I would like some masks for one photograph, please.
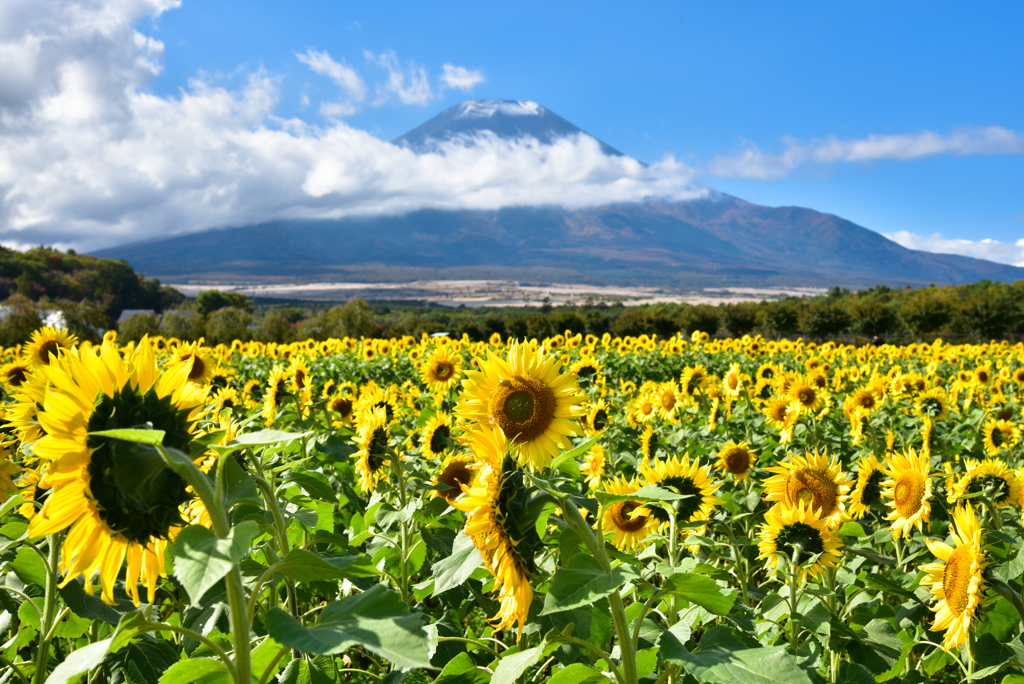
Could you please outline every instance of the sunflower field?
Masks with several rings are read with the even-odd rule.
[[[444,336],[216,345],[153,337],[121,345],[113,332],[96,345],[45,327],[28,344],[0,351],[3,404],[0,469],[0,684],[267,684],[416,683],[758,683],[970,681],[1024,683],[1021,406],[1024,401],[1024,344],[855,346],[783,340],[585,336],[568,332],[545,339],[472,341]]]

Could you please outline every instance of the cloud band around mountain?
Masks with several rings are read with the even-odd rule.
[[[1007,243],[989,239],[985,239],[974,241],[962,239],[949,239],[938,233],[927,235],[920,235],[905,231],[884,234],[887,238],[907,248],[928,252],[966,256],[1015,266],[1024,267],[1024,237],[1013,243]]]

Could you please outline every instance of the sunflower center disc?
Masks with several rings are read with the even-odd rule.
[[[455,500],[458,496],[462,494],[461,485],[465,484],[469,484],[472,479],[472,473],[464,462],[460,461],[452,461],[438,478],[438,482],[451,488],[441,492],[441,495],[450,502]]]
[[[831,516],[838,509],[838,488],[835,482],[824,471],[804,469],[794,472],[790,478],[787,489],[787,493],[790,500],[794,504],[801,502],[810,503],[815,509],[819,510],[822,517]]]
[[[57,356],[60,348],[56,341],[50,340],[42,344],[39,349],[39,353],[40,359],[43,363],[48,364],[50,354]]]
[[[489,414],[509,438],[527,442],[534,440],[545,432],[554,419],[555,398],[551,389],[538,379],[530,377],[518,377],[504,380],[492,391]]]
[[[918,472],[908,471],[899,475],[894,491],[894,501],[896,509],[903,518],[908,518],[918,512],[922,506],[925,487],[924,479]]]
[[[441,362],[436,365],[434,369],[434,375],[440,380],[445,380],[449,378],[452,372],[452,368],[448,363]]]
[[[794,550],[799,549],[801,558],[805,559],[816,554],[824,553],[824,544],[818,530],[802,521],[782,526],[776,537],[776,548],[783,551],[791,556]]]
[[[881,484],[884,477],[884,472],[880,470],[874,470],[870,475],[861,493],[860,499],[862,504],[869,505],[880,498],[881,490]]]
[[[1006,479],[997,475],[983,475],[972,478],[966,489],[968,494],[973,494],[986,491],[991,492],[992,500],[996,503],[1003,503],[1008,497],[1010,493],[1010,488],[1007,483]]]
[[[991,435],[991,439],[992,443],[996,448],[1000,447],[1004,444],[1004,440],[1001,429],[996,426],[992,431]]]
[[[962,613],[968,606],[969,591],[971,580],[972,555],[970,546],[962,545],[955,549],[945,564],[943,579],[943,590],[946,602],[952,612],[956,614]]]
[[[603,429],[607,423],[607,413],[602,409],[596,412],[593,419],[593,426],[595,430],[599,431]]]
[[[430,444],[430,449],[434,454],[439,454],[448,448],[451,444],[450,429],[447,425],[441,425],[436,428],[431,437]]]
[[[937,417],[941,412],[941,403],[933,397],[930,397],[922,401],[921,407],[924,414],[929,417]]]
[[[750,456],[748,451],[740,447],[735,447],[728,450],[723,456],[723,460],[728,471],[735,475],[739,475],[744,474],[748,471],[750,463]]]
[[[192,355],[193,366],[188,375],[189,380],[196,380],[204,376],[206,365],[200,357],[196,355]]]
[[[352,401],[347,398],[339,398],[334,401],[332,405],[332,410],[340,415],[344,418],[350,414],[352,410]]]
[[[643,515],[639,515],[631,518],[630,513],[641,506],[641,503],[634,501],[626,501],[613,504],[611,514],[616,527],[626,532],[636,532],[642,529],[647,523],[647,516]]]

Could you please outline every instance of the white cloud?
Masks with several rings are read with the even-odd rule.
[[[886,159],[909,160],[940,154],[980,155],[1024,154],[1024,135],[998,126],[956,130],[946,136],[927,131],[901,135],[872,135],[864,139],[841,140],[833,136],[805,143],[789,138],[782,139],[786,148],[779,154],[764,153],[757,145],[748,142],[741,153],[731,156],[719,156],[712,160],[706,170],[712,175],[723,177],[739,177],[766,180],[782,179],[799,166],[809,163],[862,162]]]
[[[365,100],[367,93],[367,86],[360,76],[351,68],[345,64],[334,61],[326,51],[320,52],[310,48],[305,54],[295,54],[298,59],[316,73],[326,76],[336,83],[348,96],[346,100],[338,102],[329,102],[321,104],[320,111],[325,117],[339,117],[353,114],[357,109],[357,104]]]
[[[396,54],[393,50],[377,55],[368,50],[364,50],[364,56],[367,60],[377,64],[388,71],[389,76],[386,82],[377,86],[377,96],[374,101],[373,105],[380,105],[387,102],[393,94],[404,104],[415,104],[424,105],[437,97],[430,86],[426,70],[423,66],[417,66],[414,62],[410,61],[407,69],[403,71]]]
[[[568,138],[552,145],[485,137],[468,146],[453,141],[424,156],[390,144],[336,119],[324,127],[274,116],[279,93],[276,79],[261,71],[250,74],[244,85],[233,90],[196,77],[178,95],[165,97],[145,91],[146,79],[158,70],[159,44],[131,28],[139,21],[175,5],[169,0],[3,0],[0,4],[0,55],[19,54],[17,47],[37,45],[36,56],[23,57],[16,75],[0,69],[0,74],[0,184],[0,242],[7,244],[54,244],[84,250],[212,227],[246,225],[278,219],[398,213],[423,208],[495,208],[546,203],[582,206],[656,198],[683,199],[701,196],[705,192],[692,184],[693,170],[669,158],[645,168],[630,158],[605,156],[591,137]],[[398,79],[390,94],[415,101],[431,93],[416,79]],[[307,62],[344,81],[347,77],[325,53],[306,52]],[[386,52],[384,62],[397,68],[397,58]]]
[[[478,84],[486,80],[481,70],[470,70],[464,67],[452,65],[446,62],[443,66],[443,72],[441,78],[442,83],[448,87],[468,91]]]
[[[947,239],[940,233],[924,236],[904,231],[899,231],[894,233],[885,234],[886,237],[907,248],[929,252],[967,256],[1015,266],[1024,267],[1024,237],[1013,243],[1006,243],[990,239],[974,241],[963,239]]]

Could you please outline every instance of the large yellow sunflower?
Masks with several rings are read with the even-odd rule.
[[[199,385],[203,385],[214,377],[214,361],[210,354],[210,350],[202,346],[202,340],[191,343],[183,343],[175,347],[172,352],[172,364],[183,363],[190,365],[189,380]]]
[[[376,482],[388,476],[387,469],[390,465],[388,450],[389,433],[389,424],[384,407],[374,407],[363,412],[359,418],[357,441],[360,449],[350,457],[356,460],[355,468],[360,477],[360,486],[365,493],[372,493]]]
[[[59,357],[60,352],[69,350],[77,344],[77,337],[66,330],[49,327],[44,327],[32,333],[29,341],[26,345],[23,353],[30,363],[35,366],[45,366],[50,364],[52,358]]]
[[[876,502],[881,503],[882,486],[886,476],[884,466],[873,454],[861,458],[857,464],[857,483],[849,498],[851,519],[861,519],[870,511],[872,504]]]
[[[566,436],[578,434],[580,429],[575,419],[586,412],[581,405],[585,400],[572,373],[560,373],[561,361],[555,356],[543,357],[528,344],[513,341],[506,360],[489,351],[487,360],[481,363],[480,371],[467,371],[462,396],[456,410],[457,414],[481,425],[494,424],[520,447],[516,452],[520,463],[535,471],[545,468],[558,452],[568,444]]]
[[[713,482],[711,465],[701,465],[698,459],[690,460],[688,454],[684,454],[681,460],[674,456],[666,461],[659,460],[649,464],[643,464],[640,469],[647,482],[680,494],[685,498],[671,502],[674,509],[674,520],[677,531],[681,531],[684,524],[708,520],[715,507],[724,503],[714,494],[723,484]],[[659,529],[663,532],[670,528],[671,522],[668,512],[660,506],[650,506],[650,514],[659,524]],[[685,533],[701,536],[706,535],[706,525],[687,529]]]
[[[800,568],[802,577],[817,577],[823,568],[837,567],[840,557],[841,540],[833,531],[827,519],[821,517],[818,510],[802,501],[795,505],[777,504],[764,514],[764,522],[759,533],[759,559],[763,559],[767,568],[773,573],[778,567],[778,553],[782,553],[790,560],[798,549],[797,561],[802,564],[818,553],[817,559],[809,566]]]
[[[180,364],[161,374],[151,345],[145,337],[125,360],[112,343],[104,343],[100,349],[65,351],[56,364],[39,369],[47,381],[44,409],[39,412],[39,423],[46,434],[32,447],[37,455],[49,463],[41,487],[53,487],[41,511],[30,521],[29,534],[34,537],[52,534],[69,527],[61,552],[60,566],[64,585],[82,573],[88,581],[99,572],[103,601],[114,604],[113,588],[123,562],[127,559],[126,590],[138,605],[138,579],[148,587],[148,602],[154,602],[157,579],[164,573],[164,552],[168,541],[184,523],[178,508],[190,499],[184,480],[170,469],[158,470],[151,488],[136,487],[138,453],[133,444],[92,436],[87,433],[111,429],[132,428],[147,423],[165,432],[164,445],[188,452],[192,429],[206,393],[188,381],[191,363]]]
[[[651,510],[640,502],[627,500],[609,504],[602,509],[603,533],[613,535],[612,543],[620,550],[635,550],[644,546],[646,538],[658,529],[660,522],[651,514]],[[605,481],[604,491],[611,494],[620,495],[631,495],[643,487],[643,483],[639,479],[626,480],[623,476]]]
[[[603,447],[598,444],[594,444],[588,451],[585,457],[586,464],[580,468],[581,474],[585,475],[585,481],[590,489],[597,489],[600,485],[603,479],[606,462],[606,455]]]
[[[522,475],[512,458],[505,458],[508,445],[501,430],[482,424],[479,429],[470,432],[466,442],[478,462],[472,467],[478,472],[471,485],[463,488],[464,494],[451,505],[467,514],[465,533],[471,538],[484,559],[485,566],[494,575],[500,608],[494,619],[496,629],[507,629],[517,624],[520,637],[533,599],[533,592],[528,579],[535,571],[534,553],[540,542],[532,525],[519,525],[510,512],[511,504],[521,497],[525,490]]]
[[[931,629],[935,631],[946,630],[943,640],[943,647],[947,651],[958,647],[966,641],[975,618],[977,609],[982,600],[986,585],[983,572],[988,564],[982,543],[982,531],[971,505],[957,506],[953,516],[955,529],[951,534],[955,548],[941,542],[926,539],[929,551],[941,561],[924,565],[919,568],[928,575],[920,581],[922,585],[930,586],[935,602],[931,609],[936,613]]]
[[[588,430],[592,435],[598,434],[606,428],[610,419],[608,411],[608,407],[603,398],[596,402],[592,403],[585,419],[585,423]]]
[[[332,426],[337,427],[343,427],[351,424],[354,412],[354,402],[351,396],[347,395],[344,391],[339,391],[330,398],[327,404],[327,408]]]
[[[799,377],[789,388],[787,395],[793,407],[800,412],[815,413],[821,409],[823,397],[823,390],[815,385],[806,377]]]
[[[0,381],[9,391],[20,386],[26,381],[29,374],[32,370],[32,365],[27,359],[17,358],[16,359],[0,367]]]
[[[816,449],[802,456],[794,455],[788,460],[766,470],[776,474],[765,482],[765,498],[769,501],[777,501],[788,507],[794,507],[801,502],[806,503],[820,514],[829,525],[835,527],[846,519],[845,500],[849,489],[848,474],[844,472],[835,456],[830,460],[826,452],[819,453]]]
[[[922,392],[917,399],[915,406],[915,412],[923,418],[931,420],[938,420],[947,417],[949,413],[949,407],[950,401],[945,391],[939,387],[935,387]]]
[[[433,491],[431,498],[444,497],[451,505],[463,492],[463,488],[471,485],[475,473],[471,468],[474,462],[473,456],[462,454],[449,454],[443,461],[441,466],[431,484],[435,486],[444,485],[447,489],[438,489]]]
[[[889,478],[885,483],[883,494],[887,505],[893,510],[885,519],[892,521],[890,528],[897,539],[901,536],[909,537],[912,527],[916,527],[920,533],[924,523],[928,522],[931,508],[932,480],[933,475],[927,455],[915,452],[912,448],[905,452],[893,454],[886,459],[887,469],[886,473]]]
[[[714,465],[724,474],[729,472],[736,481],[746,480],[749,476],[750,469],[755,465],[758,457],[757,453],[751,450],[747,442],[737,443],[731,441],[721,447],[718,454],[718,458]]]
[[[985,423],[983,430],[983,442],[986,453],[992,457],[998,456],[1001,451],[1013,448],[1019,441],[1019,429],[1011,423],[1005,420],[990,420]]]
[[[271,368],[270,376],[263,397],[263,408],[261,414],[267,426],[272,425],[277,415],[280,397],[286,394],[287,390],[287,375],[284,367],[280,364],[276,364]]]
[[[450,451],[455,443],[452,436],[452,428],[448,414],[442,411],[437,413],[429,420],[424,428],[422,440],[423,449],[426,454],[434,458],[442,458],[446,452]]]
[[[420,368],[420,376],[423,383],[433,392],[443,394],[455,387],[459,381],[461,374],[462,356],[448,346],[440,346],[431,351],[424,360]]]
[[[972,459],[965,462],[966,471],[952,483],[947,499],[953,504],[966,495],[987,492],[992,504],[998,507],[1004,507],[1017,502],[1020,495],[1021,487],[1018,475],[1001,459],[987,459],[980,461]]]

